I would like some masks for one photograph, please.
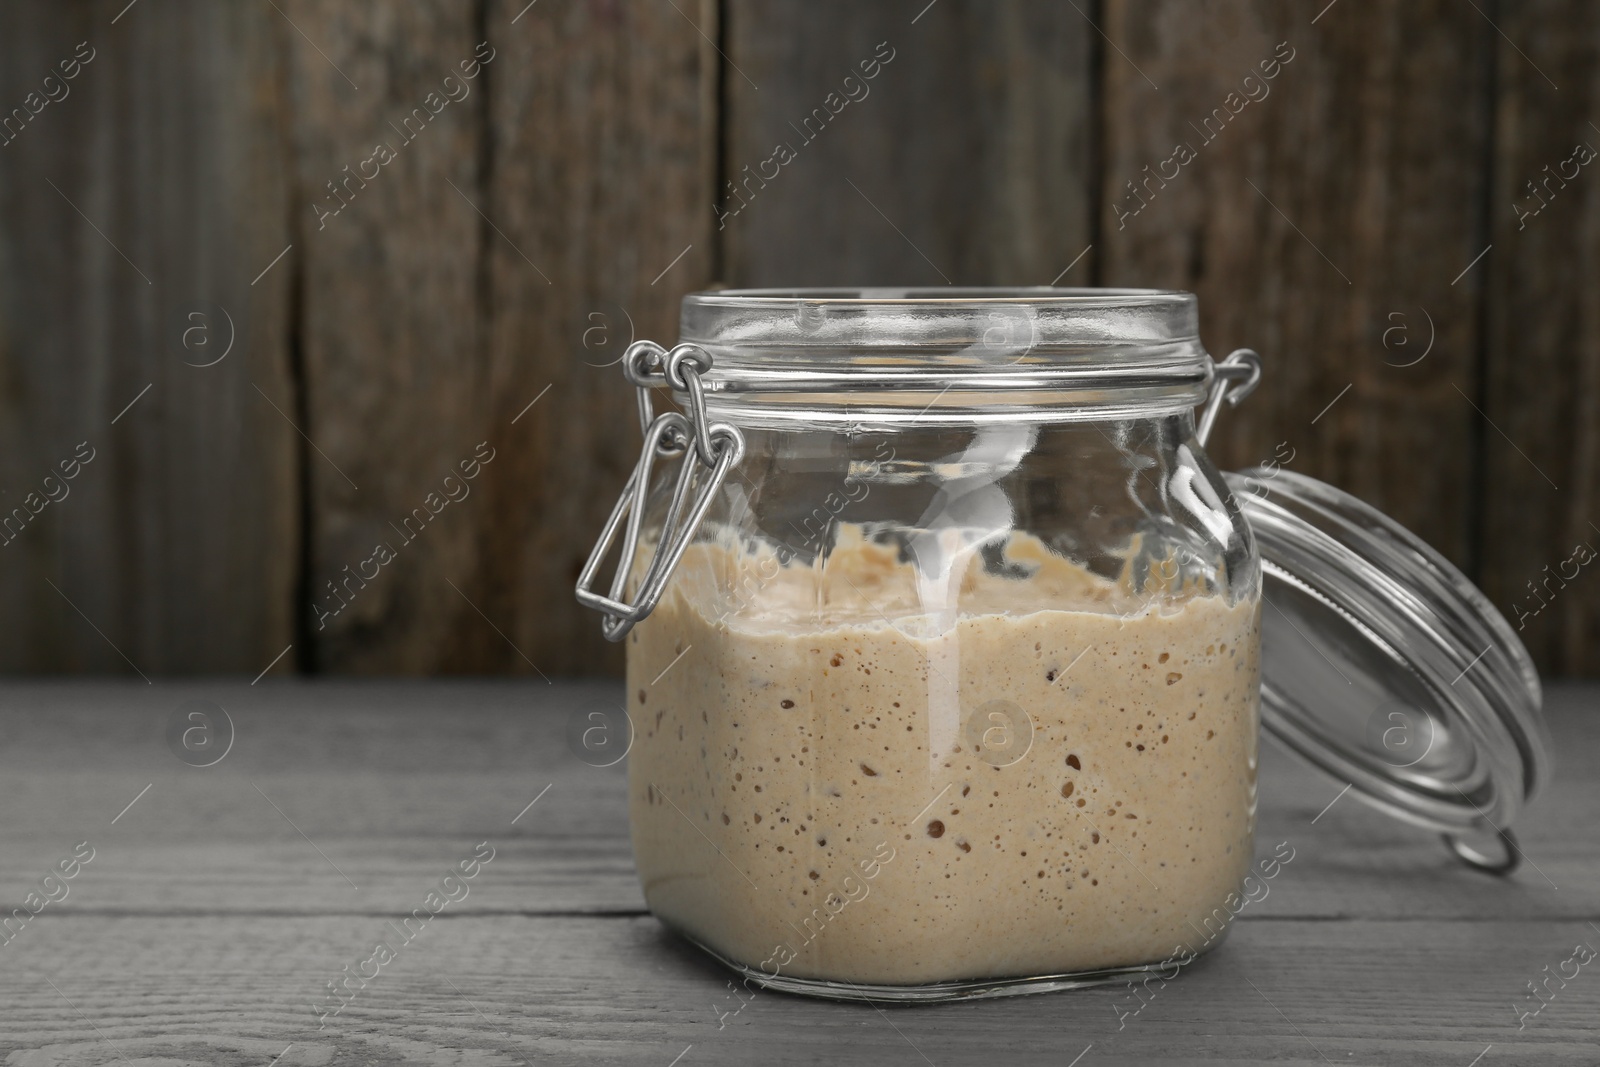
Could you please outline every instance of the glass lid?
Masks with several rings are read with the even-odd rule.
[[[1258,467],[1225,475],[1258,543],[1263,568],[1262,726],[1308,761],[1349,786],[1352,794],[1404,821],[1437,830],[1466,862],[1500,872],[1515,867],[1519,854],[1507,829],[1548,777],[1550,745],[1542,718],[1540,682],[1526,651],[1504,618],[1468,579],[1431,547],[1374,508],[1324,483],[1286,471]],[[1503,855],[1484,855],[1462,839],[1466,834],[1499,836]]]

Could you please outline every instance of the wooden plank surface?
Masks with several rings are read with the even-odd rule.
[[[481,888],[462,908],[535,913],[642,911],[628,844],[621,767],[597,769],[580,762],[567,747],[566,727],[618,695],[608,683],[266,684],[166,684],[134,690],[62,682],[6,686],[0,718],[0,810],[29,813],[1,831],[0,900],[19,896],[33,876],[77,840],[90,839],[109,856],[106,881],[85,880],[60,909],[167,914],[178,908],[208,911],[353,912],[400,907],[432,866],[449,866],[480,839],[503,843],[502,881]],[[1464,873],[1430,833],[1404,826],[1345,797],[1323,814],[1341,785],[1310,774],[1270,739],[1263,747],[1259,845],[1263,857],[1288,840],[1298,856],[1260,910],[1284,918],[1495,918],[1525,912],[1547,919],[1591,916],[1600,909],[1599,841],[1589,829],[1600,820],[1600,793],[1584,780],[1580,753],[1600,750],[1600,719],[1593,690],[1561,686],[1549,699],[1559,765],[1550,793],[1535,802],[1516,829],[1531,864],[1509,882]],[[177,708],[206,699],[225,709],[237,737],[225,758],[209,769],[186,766],[172,754],[164,731]],[[61,791],[60,780],[86,766],[104,768]],[[549,795],[514,825],[509,821],[548,786]],[[151,788],[112,829],[111,820],[148,784]],[[300,830],[332,857],[337,868],[304,842]],[[193,874],[174,884],[166,874],[179,866]],[[115,699],[115,718],[101,709]]]
[[[284,4],[280,25],[290,103],[297,193],[293,207],[302,378],[299,397],[273,397],[305,430],[302,471],[310,516],[299,617],[309,667],[353,672],[436,668],[447,636],[477,616],[447,582],[461,583],[474,565],[475,527],[485,513],[456,464],[475,459],[475,447],[489,436],[491,414],[479,291],[485,229],[474,205],[482,198],[485,85],[497,57],[468,80],[458,64],[480,62],[476,50],[487,35],[471,7],[453,1],[361,8],[306,1]],[[382,544],[395,558],[373,557]]]
[[[1199,293],[1203,341],[1218,359],[1237,347],[1255,347],[1267,361],[1263,385],[1247,403],[1224,414],[1208,450],[1223,469],[1270,460],[1343,487],[1385,511],[1463,566],[1474,566],[1475,414],[1468,399],[1479,400],[1479,302],[1483,271],[1456,278],[1487,243],[1483,222],[1491,115],[1489,60],[1494,30],[1471,6],[1447,3],[1300,5],[1107,1],[1104,30],[1115,47],[1105,58],[1103,117],[1106,144],[1100,222],[1103,285],[1166,285]]]
[[[373,12],[307,3],[285,9],[323,52],[291,40],[305,252],[304,315],[311,510],[309,635],[317,669],[363,673],[578,671],[616,668],[621,660],[569,593],[582,559],[633,459],[632,399],[613,363],[632,334],[672,339],[679,295],[705,285],[710,254],[703,191],[709,180],[711,120],[700,82],[711,78],[700,29],[672,5],[552,7],[443,3]],[[312,205],[333,203],[322,184],[368,152],[375,138],[400,154],[330,220]],[[395,127],[453,74],[461,96],[408,142]],[[380,544],[393,550],[392,562],[362,565]],[[346,566],[380,576],[348,587]],[[466,81],[459,66],[481,61],[477,77]]]
[[[1486,592],[1524,628],[1522,636],[1546,671],[1592,674],[1600,669],[1600,583],[1589,572],[1600,540],[1600,370],[1600,314],[1593,295],[1600,277],[1600,172],[1574,158],[1575,148],[1600,152],[1599,14],[1592,5],[1568,1],[1506,5],[1500,10],[1496,62],[1500,121],[1493,160],[1492,250],[1480,267],[1487,281],[1488,340],[1482,442],[1485,482],[1483,510]]]
[[[0,669],[9,671],[258,672],[290,642],[297,520],[294,435],[256,390],[284,396],[290,376],[287,270],[259,275],[288,243],[278,63],[270,7],[172,1],[122,11],[124,3],[7,5],[0,12],[0,99],[13,125],[0,134],[0,513],[28,517],[0,535]],[[23,124],[11,108],[39,109]]]
[[[1596,14],[1575,0],[1506,5],[1348,0],[1327,4],[918,0],[782,9],[750,3],[535,4],[498,0],[348,7],[310,0],[209,5],[186,0],[11,5],[0,18],[0,231],[0,506],[40,509],[0,554],[0,670],[255,674],[293,642],[275,671],[573,673],[615,670],[620,659],[569,595],[578,561],[634,455],[630,400],[612,363],[631,337],[672,338],[677,297],[707,284],[933,283],[1179,285],[1200,292],[1204,339],[1216,354],[1250,344],[1269,360],[1264,390],[1219,423],[1214,453],[1224,467],[1272,459],[1346,487],[1396,516],[1473,573],[1525,631],[1543,668],[1595,672],[1600,593],[1573,550],[1597,544],[1597,321],[1589,299],[1599,223],[1586,165],[1535,201],[1526,186],[1600,138],[1595,117]],[[44,478],[83,444],[97,457],[48,505]],[[483,443],[495,457],[469,485],[444,484]],[[460,70],[484,40],[496,56],[470,80]],[[380,541],[395,553],[373,579],[358,578]],[[1180,141],[1195,152],[1171,180],[1159,177]],[[396,157],[363,172],[379,141]]]
[[[136,1063],[267,1063],[282,1052],[284,1067],[352,1062],[383,1064],[670,1064],[829,1063],[980,1065],[998,1062],[1062,1065],[1182,1063],[1468,1065],[1592,1064],[1599,1037],[1600,984],[1584,971],[1519,1032],[1513,1007],[1529,981],[1567,957],[1575,940],[1598,938],[1581,922],[1558,928],[1512,922],[1407,924],[1404,937],[1384,922],[1242,921],[1223,946],[1130,1015],[1138,1000],[1126,987],[918,1009],[836,1005],[765,992],[742,1002],[729,989],[727,973],[647,919],[517,917],[452,919],[426,931],[322,1030],[311,1005],[385,932],[380,919],[89,918],[45,923],[8,947],[0,982],[8,1016],[0,1047],[18,1063],[72,1067],[118,1063],[118,1051]]]
[[[714,245],[706,190],[715,182],[717,3],[710,1],[641,4],[527,5],[527,0],[494,0],[487,5],[489,30],[511,59],[491,72],[489,176],[485,212],[493,218],[484,264],[492,442],[504,449],[482,478],[484,518],[477,528],[476,565],[461,586],[508,637],[503,641],[483,619],[469,616],[433,661],[450,671],[530,674],[521,649],[550,674],[621,673],[621,648],[602,640],[596,613],[578,606],[571,587],[639,454],[636,403],[617,363],[631,340],[649,338],[671,345],[676,339],[680,298],[710,284]]]
[[[898,0],[893,4],[727,5],[726,136],[718,198],[725,281],[742,286],[836,285],[1049,284],[1089,245],[1092,126],[1090,26],[1070,6],[1027,0],[993,2]],[[1060,282],[1087,284],[1090,256]]]
[[[1396,824],[1340,792],[1269,742],[1262,750],[1260,854],[1286,839],[1296,850],[1265,898],[1245,911],[1227,943],[1118,1028],[1133,1004],[1125,988],[881,1014],[766,993],[719,1027],[727,976],[644,914],[629,859],[621,768],[595,770],[566,749],[568,717],[617,696],[613,684],[480,683],[87,685],[83,683],[7,684],[0,692],[0,901],[10,902],[83,839],[97,850],[69,892],[0,948],[0,1051],[17,1064],[111,1064],[120,1054],[160,1062],[268,1061],[293,1043],[282,1063],[332,1063],[338,1055],[386,1063],[598,1062],[664,1064],[693,1044],[683,1062],[921,1062],[989,1062],[998,1052],[1021,1062],[1096,1062],[1323,1062],[1466,1064],[1492,1044],[1482,1063],[1593,1063],[1600,988],[1584,970],[1519,1030],[1515,1003],[1580,941],[1600,945],[1599,786],[1583,770],[1600,752],[1600,690],[1556,686],[1548,705],[1561,763],[1551,790],[1516,827],[1530,864],[1505,881],[1461,869],[1431,836]],[[496,851],[473,890],[345,1012],[319,1031],[310,1003],[391,917],[411,908],[444,869],[487,839]],[[205,698],[225,707],[236,729],[233,747],[211,768],[182,765],[164,735],[174,707]]]

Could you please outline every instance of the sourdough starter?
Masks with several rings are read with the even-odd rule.
[[[1012,535],[1005,573],[992,573],[973,560],[946,605],[933,605],[910,564],[847,527],[824,567],[814,567],[707,544],[691,546],[659,607],[633,631],[628,648],[628,700],[635,731],[628,775],[633,846],[646,900],[655,915],[730,959],[787,976],[899,985],[1055,974],[1146,963],[1205,947],[1204,922],[1240,884],[1252,858],[1257,754],[1259,603],[1172,589],[1142,604],[1127,583],[1098,578],[1025,537]]]

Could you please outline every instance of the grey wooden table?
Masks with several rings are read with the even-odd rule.
[[[803,1063],[967,1064],[1246,1063],[1472,1065],[1600,1063],[1600,963],[1574,963],[1577,946],[1600,948],[1600,687],[1555,687],[1546,701],[1560,759],[1555,784],[1518,826],[1529,863],[1504,881],[1462,869],[1432,837],[1369,810],[1310,772],[1269,741],[1263,748],[1260,855],[1287,841],[1295,852],[1262,901],[1247,907],[1226,944],[1143,1003],[1121,985],[1073,993],[913,1009],[844,1006],[767,993],[745,1003],[732,997],[726,973],[664,931],[644,909],[628,850],[622,768],[592,769],[570,754],[564,737],[572,709],[617,691],[612,685],[491,682],[278,683],[221,681],[175,684],[12,682],[0,687],[0,894],[7,916],[37,891],[38,914],[0,932],[0,1062],[11,1065],[163,1064],[616,1064]],[[494,855],[336,1016],[327,989],[393,931],[483,841]],[[235,731],[230,750],[209,768],[181,763],[166,740],[171,713],[189,699],[225,707]]]

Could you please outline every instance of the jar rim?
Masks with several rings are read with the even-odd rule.
[[[1197,298],[1190,291],[1138,288],[1066,288],[1040,287],[847,287],[717,290],[689,294],[683,300],[679,339],[702,349],[711,359],[703,384],[713,413],[737,422],[881,419],[919,422],[1030,418],[1050,420],[1122,418],[1190,409],[1205,398],[1213,366],[1198,338]]]
[[[847,287],[730,289],[695,292],[684,297],[680,324],[683,341],[740,347],[847,346],[853,349],[915,349],[973,345],[1006,333],[1023,332],[1032,347],[1109,348],[1194,341],[1198,339],[1197,297],[1188,291],[1138,288],[1035,287]]]
[[[868,305],[986,306],[998,303],[1044,303],[1081,306],[1191,306],[1197,300],[1192,292],[1174,289],[1119,287],[1066,287],[1044,286],[1022,287],[989,286],[901,287],[864,286],[860,287],[789,287],[705,290],[686,295],[685,304],[740,306],[763,305],[791,308],[802,303],[835,303],[853,306]]]

